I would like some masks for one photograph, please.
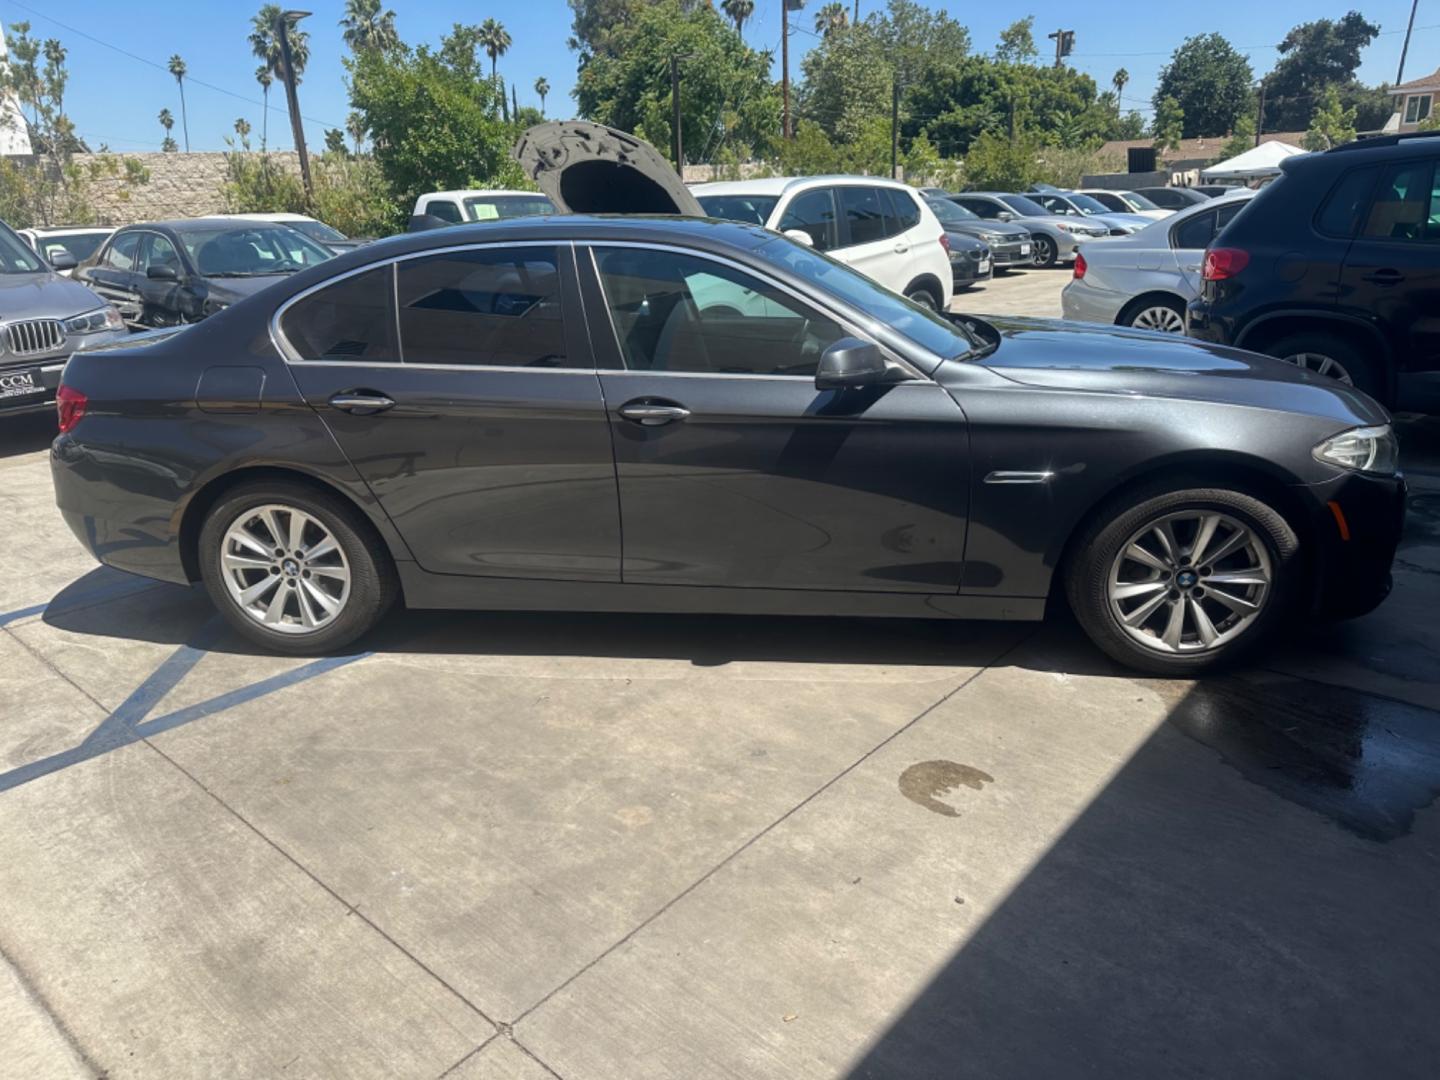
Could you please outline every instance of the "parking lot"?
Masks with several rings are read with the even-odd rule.
[[[48,416],[5,422],[0,438],[0,1067],[5,1076],[801,1077],[1172,1076],[1434,1077],[1440,1062],[1432,1005],[1440,991],[1440,817],[1440,420],[1399,421],[1413,497],[1393,595],[1374,615],[1345,625],[1299,625],[1255,667],[1192,683],[1122,674],[1060,612],[1045,625],[780,618],[398,612],[356,652],[309,661],[258,655],[223,629],[203,591],[141,581],[94,565],[52,505]],[[959,311],[1056,315],[1065,271],[1013,273],[956,299]]]

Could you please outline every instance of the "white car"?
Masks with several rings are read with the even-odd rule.
[[[71,276],[73,266],[91,257],[114,231],[115,227],[103,226],[71,226],[67,227],[36,227],[17,230],[17,234],[38,254],[48,262],[53,264],[58,256],[68,265],[64,268],[57,268],[56,272],[67,277]],[[73,264],[63,257],[67,255],[74,259]]]
[[[1255,192],[1243,190],[1235,194],[1191,206],[1130,236],[1111,239],[1103,244],[1086,246],[1076,261],[1072,278],[1061,294],[1064,319],[1118,325],[1170,333],[1184,333],[1186,305],[1200,293],[1202,261],[1205,249],[1224,226],[1247,206]]]
[[[921,194],[905,184],[881,178],[854,176],[823,176],[705,183],[692,187],[690,191],[708,216],[766,226],[844,262],[905,297],[934,310],[947,311],[953,297],[953,276],[945,232]]]
[[[1120,213],[1135,214],[1155,220],[1162,220],[1172,215],[1175,210],[1162,208],[1144,196],[1134,192],[1123,190],[1097,189],[1078,189],[1077,193],[1090,196],[1110,211]]]
[[[462,189],[425,193],[418,197],[413,212],[413,218],[435,218],[447,224],[456,224],[551,214],[555,212],[554,204],[543,193],[532,191],[493,189]],[[412,218],[412,231],[416,228]]]

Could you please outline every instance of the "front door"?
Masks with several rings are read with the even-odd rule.
[[[84,283],[100,296],[119,310],[128,323],[138,323],[142,314],[135,268],[138,261],[139,247],[143,233],[127,232],[114,236],[95,265],[84,271]]]
[[[434,573],[564,580],[619,581],[620,540],[614,467],[606,412],[579,314],[572,250],[567,243],[470,247],[410,258],[343,278],[298,300],[282,316],[280,325],[300,391],[320,415],[394,523],[420,567]]]
[[[781,286],[724,261],[664,247],[596,246],[591,260],[579,251],[580,272],[599,274],[589,287],[611,317],[592,320],[613,436],[624,533],[623,579],[628,583],[954,594],[959,585],[968,507],[969,469],[964,415],[944,390],[925,379],[888,387],[841,391],[816,390],[814,376],[821,351],[852,331]]]

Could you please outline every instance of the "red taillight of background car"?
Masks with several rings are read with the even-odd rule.
[[[59,431],[66,434],[75,427],[85,414],[88,403],[85,393],[63,384],[58,388],[56,400]]]
[[[1247,251],[1233,248],[1216,248],[1207,250],[1203,261],[1202,276],[1205,281],[1220,281],[1233,277],[1247,266],[1250,258]]]
[[[1086,261],[1081,253],[1077,250],[1075,261],[1073,267],[1073,278],[1077,280],[1083,279],[1088,268]]]
[[[951,249],[948,234],[942,232],[939,240],[942,247],[947,254],[948,255]]]

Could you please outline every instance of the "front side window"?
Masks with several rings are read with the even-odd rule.
[[[639,248],[597,248],[593,253],[627,370],[712,374],[814,376],[822,351],[846,335],[837,323],[755,277],[727,265],[680,252]]]
[[[511,249],[478,249],[445,253],[399,262],[396,283],[402,352],[406,363],[520,367],[563,367],[566,363],[560,285],[555,248],[523,247]]]
[[[803,192],[792,199],[778,225],[780,231],[795,229],[805,232],[811,239],[814,248],[823,251],[830,250],[838,246],[838,228],[833,189],[821,188]]]
[[[1433,216],[1440,208],[1434,208],[1433,167],[1431,162],[1407,162],[1388,167],[1381,177],[1361,234],[1364,238],[1415,241],[1440,239],[1440,222]]]
[[[958,199],[958,204],[974,213],[977,217],[988,220],[997,219],[1002,211],[1002,208],[986,199],[977,199]]]
[[[137,273],[145,274],[151,266],[170,266],[179,274],[181,267],[178,255],[174,246],[167,238],[159,234],[148,234],[141,246],[139,258],[135,267]]]
[[[886,208],[882,200],[882,190],[872,187],[846,186],[838,188],[842,211],[849,229],[849,245],[857,245],[882,241],[887,237],[886,218]]]
[[[395,329],[393,265],[386,265],[345,278],[322,288],[292,304],[281,318],[280,327],[284,336],[301,359],[316,361],[347,361],[365,363],[396,363],[400,359]]]
[[[1104,194],[1096,194],[1092,197],[1096,202],[1102,205],[1105,209],[1117,212],[1125,212],[1130,210],[1129,206],[1121,197],[1111,194],[1106,193]]]
[[[137,253],[140,237],[139,233],[127,233],[117,236],[106,252],[102,261],[104,266],[121,271],[130,271],[134,269],[137,258]]]

